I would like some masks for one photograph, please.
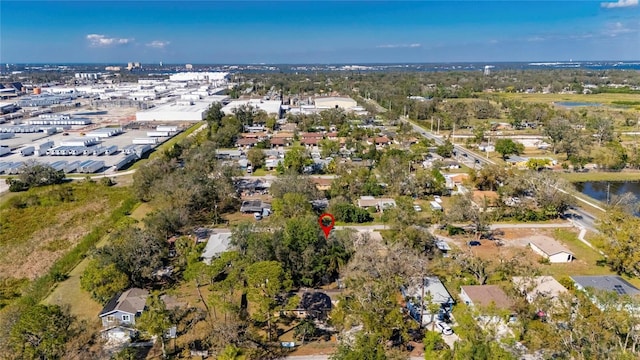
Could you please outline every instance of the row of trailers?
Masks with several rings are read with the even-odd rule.
[[[86,174],[97,173],[105,167],[105,161],[89,160],[84,161],[76,161],[72,162],[64,161],[57,161],[49,165],[58,171],[62,171],[65,173],[84,173]],[[22,162],[0,162],[0,174],[14,175],[21,173],[25,164]]]

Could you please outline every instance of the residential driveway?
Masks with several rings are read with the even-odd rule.
[[[456,342],[460,340],[459,336],[455,333],[454,334],[448,335],[442,335],[442,337],[445,343],[452,349],[454,348],[455,341]]]

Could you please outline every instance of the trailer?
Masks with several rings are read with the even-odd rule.
[[[92,161],[88,164],[87,164],[79,169],[81,173],[95,173],[102,169],[105,165],[105,161]]]
[[[154,145],[158,143],[158,139],[156,138],[152,138],[146,137],[148,138],[134,138],[132,142],[133,144],[138,145],[148,144],[149,145]]]
[[[99,146],[94,148],[92,154],[95,156],[99,156],[105,153],[106,149],[104,146]]]
[[[156,127],[156,131],[173,133],[178,132],[178,127],[176,126],[164,126],[160,125]]]
[[[56,161],[51,164],[51,168],[52,167],[57,171],[63,171],[67,165],[69,163],[66,161]]]
[[[69,154],[75,156],[84,155],[84,154],[86,147],[76,146],[69,148]]]
[[[161,131],[149,131],[145,134],[147,134],[147,137],[169,137],[170,135],[170,133],[169,132]]]
[[[151,151],[152,147],[149,145],[139,145],[135,150],[135,154],[139,157],[137,158],[142,158],[147,152]]]
[[[93,160],[86,160],[81,162],[80,162],[77,167],[76,172],[81,173],[85,172],[82,170],[87,166],[93,162]]]
[[[54,141],[50,140],[38,145],[38,150],[41,151],[45,151],[49,149],[54,147]]]
[[[81,163],[80,161],[75,161],[73,162],[67,163],[62,170],[65,172],[63,173],[71,173],[77,170]]]
[[[14,175],[19,174],[22,170],[23,162],[14,162],[6,171],[5,169],[5,173]]]
[[[13,164],[12,162],[8,162],[4,163],[5,162],[1,163],[0,164],[0,174],[2,174],[6,172]]]
[[[32,146],[28,146],[19,150],[20,155],[23,156],[30,156],[34,154],[35,150],[36,149]]]
[[[131,163],[136,161],[138,157],[137,156],[136,154],[130,154],[128,155],[127,155],[120,161],[115,165],[115,169],[118,170],[122,169],[122,168]]]
[[[127,155],[135,153],[136,145],[128,145],[123,148],[123,153]]]
[[[0,147],[0,156],[3,156],[7,154],[11,153],[11,149],[7,147]]]
[[[114,145],[106,148],[104,152],[105,155],[113,155],[118,151],[118,147],[115,145]]]

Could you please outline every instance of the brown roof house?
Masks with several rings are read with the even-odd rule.
[[[532,236],[529,240],[529,245],[533,251],[547,259],[552,263],[566,263],[570,262],[574,259],[574,255],[572,252],[557,241],[552,238],[545,236]]]
[[[499,328],[503,325],[506,318],[512,319],[512,308],[514,305],[503,290],[498,285],[472,285],[468,286],[461,286],[460,299],[466,304],[471,307],[478,309],[480,315],[478,318],[479,325],[484,326],[491,324],[498,325]],[[498,329],[500,333],[509,330],[503,329]]]

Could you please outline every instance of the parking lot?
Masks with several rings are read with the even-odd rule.
[[[17,133],[13,138],[0,140],[0,146],[12,148],[12,152],[0,157],[0,163],[22,163],[33,160],[44,163],[51,164],[62,161],[69,163],[78,162],[84,162],[88,160],[100,161],[104,161],[104,167],[97,172],[101,172],[111,168],[122,161],[127,155],[123,150],[125,147],[133,145],[133,140],[137,138],[147,138],[147,130],[126,130],[121,134],[106,138],[100,138],[97,144],[85,147],[89,153],[87,154],[55,156],[53,155],[39,155],[37,152],[32,155],[22,156],[19,152],[20,149],[31,146],[35,147],[36,151],[43,143],[53,141],[54,147],[58,147],[68,141],[74,141],[84,138],[84,132],[73,129],[63,133],[57,133],[50,136],[44,133]],[[101,146],[106,147],[117,146],[117,151],[112,154],[93,155],[93,150]],[[153,148],[170,138],[169,137],[158,138],[158,143],[150,146]],[[84,147],[75,147],[81,151]]]

